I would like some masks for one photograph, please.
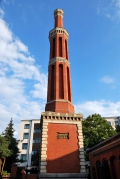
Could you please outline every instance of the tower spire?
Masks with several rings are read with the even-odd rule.
[[[68,39],[69,35],[67,31],[63,28],[63,11],[60,9],[56,9],[54,12],[55,24],[53,29],[49,32],[50,50],[50,57],[48,69],[49,70],[48,75],[48,84],[47,103],[45,109],[45,111],[50,111],[64,113],[74,113],[74,107],[72,104],[72,98],[71,85],[70,70],[70,66],[68,52]]]
[[[60,9],[56,9],[54,12],[55,26],[54,24],[55,29],[57,27],[63,28],[63,16],[64,12]]]

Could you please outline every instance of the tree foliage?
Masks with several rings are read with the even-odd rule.
[[[8,148],[9,144],[9,141],[4,138],[4,137],[0,135],[0,175],[1,175],[3,170],[6,158],[7,157],[11,156],[12,154],[11,150]]]
[[[8,141],[9,141],[9,145],[8,147],[11,152],[12,152],[11,156],[7,157],[6,159],[5,170],[6,170],[10,172],[10,170],[12,163],[14,163],[18,162],[18,156],[20,152],[19,151],[18,146],[18,142],[16,138],[14,138],[14,133],[15,131],[13,127],[13,120],[11,119],[8,125],[5,130],[2,134],[4,138]]]
[[[116,134],[116,131],[108,124],[107,120],[106,120],[103,118],[98,114],[94,114],[91,116],[89,116],[85,119],[87,120],[82,121],[83,130],[84,144],[85,149],[90,148],[101,142],[110,137]]]

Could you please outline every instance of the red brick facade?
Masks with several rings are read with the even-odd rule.
[[[50,46],[50,54],[48,78],[48,86],[47,103],[45,109],[45,111],[50,111],[64,113],[74,113],[74,107],[72,104],[72,99],[70,71],[70,66],[68,52],[68,38],[69,34],[68,33],[63,27],[63,11],[59,9],[54,12],[55,21],[55,25],[54,29],[51,30],[49,34]]]
[[[12,164],[11,168],[10,177],[13,178],[11,177],[16,177],[17,171],[17,167],[18,169],[17,164]]]
[[[48,82],[47,103],[45,108],[45,112],[42,113],[41,118],[42,139],[41,144],[40,167],[40,177],[50,177],[56,178],[60,176],[65,177],[78,177],[84,179],[87,177],[85,167],[85,162],[83,144],[83,140],[82,127],[81,123],[83,116],[80,114],[74,114],[74,107],[72,104],[72,94],[71,85],[70,70],[70,66],[68,52],[68,38],[69,34],[63,27],[63,12],[60,8],[54,11],[55,24],[54,29],[51,30],[49,34],[50,46],[50,56],[48,70]]]
[[[78,134],[76,125],[64,124],[48,124],[48,135],[47,154],[47,172],[50,173],[79,173],[80,169],[79,163],[79,159],[78,142],[77,136]],[[57,135],[57,132],[65,133],[68,132],[69,134],[69,139],[58,139],[56,133]]]
[[[108,139],[94,147],[90,149],[90,155],[89,153],[90,159],[90,163],[91,175],[92,179],[99,179],[103,178],[108,179],[120,179],[120,133]]]

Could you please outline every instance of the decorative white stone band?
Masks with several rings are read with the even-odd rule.
[[[86,173],[85,162],[84,149],[83,140],[82,127],[81,121],[78,125],[77,123],[78,133],[78,139],[79,153],[79,159],[80,163],[79,161],[80,167],[80,173]]]
[[[53,29],[49,32],[49,41],[50,39],[50,38],[57,34],[64,35],[65,35],[68,40],[69,34],[66,29],[57,27]]]
[[[48,164],[46,163],[48,162],[44,161],[39,162],[41,163],[41,166],[46,166]]]
[[[41,156],[40,169],[40,173],[46,173],[46,169],[47,161],[46,163],[47,156],[46,151],[47,153],[47,145],[46,147],[47,143],[47,139],[48,137],[47,133],[48,129],[47,130],[48,122],[44,122],[43,120],[42,131],[42,136],[41,151]]]
[[[78,126],[80,131],[81,128],[81,133],[79,130],[78,134],[81,134],[82,130],[82,126],[80,121],[82,121],[83,115],[81,114],[73,114],[75,113],[71,114],[69,114],[65,113],[67,114],[62,114],[54,112],[47,111],[49,112],[44,112],[41,114],[43,119],[44,119],[44,123],[46,120],[46,122],[50,122],[54,121],[56,123],[63,123],[64,120],[64,124],[66,120],[66,123],[70,123],[68,122],[75,124],[77,124],[77,128]]]
[[[70,68],[70,63],[67,59],[60,57],[55,57],[57,58],[53,58],[53,59],[49,61],[49,67],[52,63],[53,64],[56,62],[61,62],[66,63]]]

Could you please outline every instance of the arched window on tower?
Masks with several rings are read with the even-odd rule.
[[[54,74],[55,70],[54,67],[55,69],[54,65],[52,65],[51,70],[51,100],[54,99]]]
[[[68,61],[68,54],[67,45],[67,41],[65,39],[65,48],[66,58]]]
[[[64,91],[63,78],[63,65],[61,63],[59,66],[59,97],[60,99],[64,99]]]
[[[55,49],[56,44],[54,43],[56,43],[56,39],[54,37],[53,39],[53,43],[52,54],[52,58],[55,58],[55,54],[56,48]]]
[[[62,37],[59,37],[59,57],[62,57]]]
[[[69,68],[67,66],[67,80],[68,92],[68,99],[71,103],[71,99],[70,86],[70,77]]]

